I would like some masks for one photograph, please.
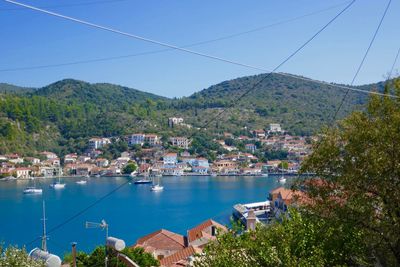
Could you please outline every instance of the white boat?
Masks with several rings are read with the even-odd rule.
[[[58,181],[51,184],[50,185],[51,188],[57,189],[61,189],[65,188],[66,183],[65,185],[65,183],[61,183],[60,179],[60,177]]]
[[[268,177],[268,173],[262,173],[263,178],[264,177]]]
[[[76,181],[76,184],[84,185],[88,182],[85,180],[78,180],[80,181]]]
[[[283,184],[286,183],[286,178],[283,176],[282,176],[279,178],[279,182]]]
[[[165,188],[159,184],[161,183],[159,182],[160,178],[158,178],[158,183],[156,184],[154,184],[154,179],[153,181],[153,185],[152,185],[150,190],[153,191],[161,191]]]
[[[95,176],[96,178],[100,178],[102,176],[100,174],[96,174]]]
[[[137,176],[137,172],[136,171],[131,173],[130,172],[130,177],[136,177]]]
[[[161,191],[165,188],[164,187],[159,185],[160,184],[155,184],[157,185],[153,185],[151,188],[151,191]]]
[[[213,177],[217,177],[217,173],[211,173],[210,175]]]
[[[28,187],[24,189],[23,192],[25,194],[42,194],[43,190],[39,188],[33,187]]]

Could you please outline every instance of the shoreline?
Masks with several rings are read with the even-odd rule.
[[[41,179],[45,180],[49,179],[63,179],[86,178],[108,178],[123,177],[135,179],[152,178],[147,176],[135,176],[133,177],[129,175],[125,174],[119,174],[121,175],[103,176],[98,177],[92,176],[89,177],[77,175],[56,176],[46,177],[35,177],[25,178],[5,179],[7,178],[0,179],[0,181],[7,181],[26,180],[30,180]],[[164,175],[161,177],[169,177],[192,176],[201,177],[199,176],[220,177],[263,177],[267,178],[271,175],[272,176],[278,176],[283,174],[280,172],[275,172],[273,173],[266,173],[269,175],[261,174],[216,174],[215,176],[208,174],[189,173],[185,173],[179,176],[173,175]],[[316,175],[311,173],[307,174],[288,173],[283,173],[284,176],[313,176]]]

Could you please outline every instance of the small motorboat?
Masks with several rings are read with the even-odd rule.
[[[24,189],[23,192],[25,194],[42,194],[43,190],[39,188],[33,187],[28,187]]]
[[[282,176],[279,178],[279,182],[283,184],[286,183],[286,178],[283,176]]]
[[[161,191],[165,188],[164,187],[158,184],[155,185],[154,184],[151,188],[151,191]]]
[[[88,182],[85,180],[80,180],[75,182],[77,183],[75,184],[84,185]]]

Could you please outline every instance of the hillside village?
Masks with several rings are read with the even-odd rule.
[[[62,157],[50,151],[39,152],[34,156],[20,155],[16,153],[0,155],[1,168],[0,174],[3,179],[23,179],[35,177],[42,177],[46,178],[66,176],[106,176],[127,175],[131,174],[126,166],[133,163],[138,167],[134,175],[143,176],[149,176],[154,175],[163,176],[200,175],[260,175],[275,172],[297,173],[303,160],[311,152],[312,142],[314,138],[290,135],[278,124],[274,123],[263,129],[249,130],[247,135],[236,136],[226,131],[212,140],[213,145],[219,147],[218,151],[211,150],[215,157],[211,159],[204,157],[204,153],[197,153],[190,136],[162,136],[156,133],[135,133],[117,138],[103,137],[94,137],[89,139],[84,153],[69,153]],[[126,144],[126,150],[120,151],[112,157],[107,153],[114,142],[121,142]],[[183,118],[172,117],[168,119],[168,126],[190,128],[190,124],[185,124]]]

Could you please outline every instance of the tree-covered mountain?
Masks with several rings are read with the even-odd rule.
[[[220,133],[226,131],[245,134],[247,130],[266,127],[271,122],[281,123],[285,129],[297,134],[313,134],[325,124],[330,124],[333,116],[345,92],[343,89],[334,89],[328,86],[276,74],[271,75],[261,74],[226,81],[203,90],[188,97],[171,99],[129,88],[111,84],[95,84],[69,79],[62,80],[41,88],[22,88],[10,85],[0,84],[0,153],[33,151],[46,149],[64,153],[84,148],[88,138],[95,136],[120,136],[135,132],[157,132],[163,135],[173,134],[188,135],[207,124],[207,134]],[[342,108],[338,118],[348,114],[351,110],[361,108],[368,98],[366,94],[350,92]],[[168,129],[167,118],[171,116],[182,116],[188,124],[195,126],[191,129],[181,128]],[[265,77],[260,84],[240,101],[235,100]],[[362,86],[363,90],[382,89],[383,83]],[[212,119],[223,110],[226,110],[216,119]]]

